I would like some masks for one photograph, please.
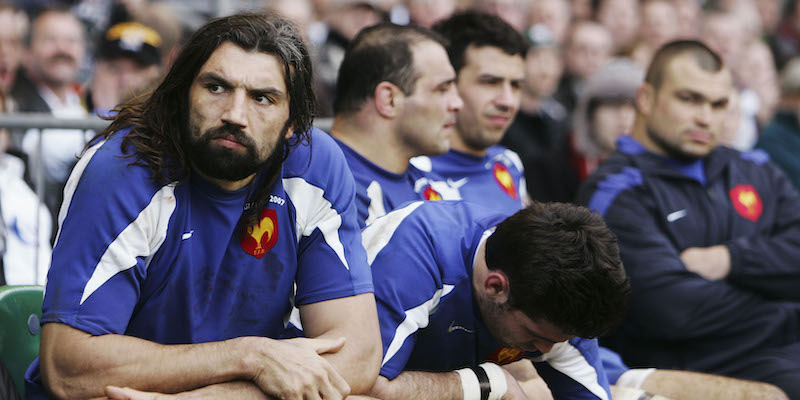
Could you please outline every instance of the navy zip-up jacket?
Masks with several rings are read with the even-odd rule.
[[[721,146],[704,159],[684,164],[648,152],[631,137],[622,137],[617,144],[618,149],[581,187],[576,201],[600,212],[618,237],[623,261],[631,280],[632,290],[627,317],[616,334],[616,345],[626,361],[635,366],[699,370],[735,376],[746,365],[749,352],[800,341],[800,196],[783,173],[776,168],[761,151],[743,153]],[[681,251],[691,247],[707,247],[721,244],[728,246],[731,256],[731,273],[724,280],[712,281],[686,269],[680,258]]]

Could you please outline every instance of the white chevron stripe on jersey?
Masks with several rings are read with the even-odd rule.
[[[431,299],[420,305],[405,312],[406,316],[404,320],[398,327],[389,346],[382,362],[382,366],[394,356],[408,337],[419,329],[427,327],[429,322],[429,316],[432,312],[439,304],[441,298],[447,295],[453,290],[455,286],[444,284],[442,288],[436,291]]]
[[[150,202],[140,213],[116,238],[105,251],[84,288],[80,303],[81,304],[93,293],[116,274],[129,269],[137,264],[137,257],[145,257],[146,266],[165,240],[170,218],[176,207],[176,201],[174,193],[175,184],[168,184],[155,193]]]
[[[300,236],[310,236],[315,229],[319,229],[328,245],[336,254],[346,269],[350,270],[344,251],[344,247],[340,239],[338,231],[342,224],[342,219],[338,212],[324,196],[324,190],[309,183],[305,179],[298,177],[283,179],[284,188],[296,211],[297,240],[300,241]]]
[[[411,203],[404,207],[396,210],[378,219],[362,231],[362,242],[367,254],[367,263],[371,266],[378,253],[384,248],[391,238],[398,227],[407,216],[424,202],[421,201]]]
[[[609,400],[608,394],[598,382],[598,378],[597,373],[593,366],[587,361],[578,349],[568,342],[562,342],[554,345],[551,351],[533,360],[536,361],[545,361],[554,369],[563,373],[585,387],[601,400]]]

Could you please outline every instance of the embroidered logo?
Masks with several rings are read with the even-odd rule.
[[[493,353],[487,359],[487,360],[501,365],[510,363],[515,361],[519,359],[523,352],[521,350],[510,348],[500,347]]]
[[[424,188],[422,195],[423,194],[423,199],[433,201],[442,200],[442,197],[440,193],[435,190],[429,185]]]
[[[516,200],[518,195],[517,194],[517,190],[510,173],[507,168],[504,164],[500,162],[495,162],[493,169],[494,176],[497,182],[500,186],[503,191],[511,197]]]
[[[242,234],[241,245],[243,250],[259,259],[261,259],[277,242],[279,232],[276,211],[273,209],[265,209],[261,211],[260,221],[258,225],[249,228]]]
[[[729,195],[736,211],[743,217],[752,221],[756,222],[762,214],[763,208],[763,202],[753,186],[749,185],[738,185],[730,190]]]

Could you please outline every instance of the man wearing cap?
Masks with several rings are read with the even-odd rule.
[[[161,59],[160,48],[162,40],[159,34],[153,29],[137,22],[123,22],[113,26],[106,31],[101,39],[98,49],[95,71],[91,87],[87,95],[86,103],[89,109],[101,116],[106,115],[120,103],[150,88],[161,75]]]

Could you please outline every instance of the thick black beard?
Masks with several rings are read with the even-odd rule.
[[[283,153],[284,136],[288,128],[288,124],[284,127],[269,156],[262,160],[258,157],[255,142],[238,127],[228,124],[207,131],[198,139],[194,139],[196,132],[192,132],[187,139],[186,148],[187,158],[191,165],[204,175],[216,179],[234,182],[243,180],[269,165],[280,161]],[[212,140],[229,136],[244,146],[246,150],[244,156],[237,151],[226,147],[211,145]]]

